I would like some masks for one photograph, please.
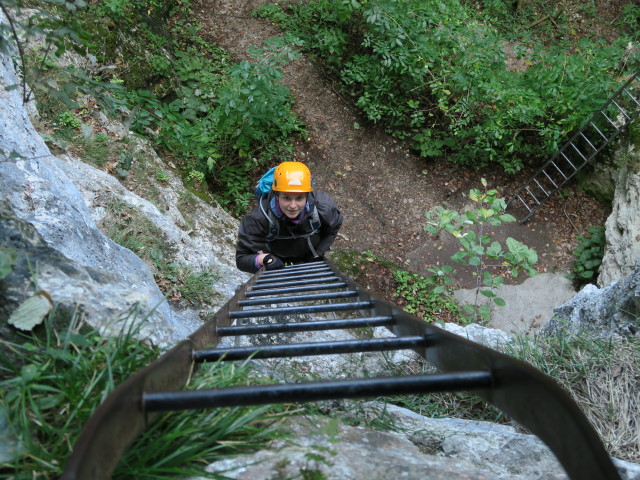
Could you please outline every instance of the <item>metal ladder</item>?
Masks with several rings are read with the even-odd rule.
[[[85,425],[75,445],[62,476],[63,480],[108,479],[126,448],[162,411],[280,403],[290,403],[337,399],[452,391],[471,391],[498,408],[535,434],[548,445],[573,480],[620,480],[619,475],[597,434],[572,398],[546,375],[527,364],[431,325],[375,297],[353,282],[345,278],[327,261],[287,267],[279,271],[258,273],[202,327],[151,364],[128,379],[114,390]],[[361,378],[196,390],[183,390],[194,366],[206,361],[233,361],[251,358],[269,358],[400,350],[411,349],[439,369],[441,373],[393,377]],[[254,347],[215,348],[221,338],[232,336],[364,328],[385,326],[395,337],[358,340],[285,344]],[[340,318],[309,320],[309,315],[327,312],[347,316]],[[266,317],[268,323],[258,323],[257,319]]]
[[[524,207],[523,212],[525,216],[518,221],[525,223],[548,199],[562,187],[579,171],[586,165],[613,140],[635,119],[640,115],[640,72],[636,72],[612,96],[578,131],[563,147],[508,200],[507,206]]]

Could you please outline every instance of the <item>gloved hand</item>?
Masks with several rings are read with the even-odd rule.
[[[264,267],[268,270],[276,270],[284,268],[285,266],[281,259],[271,254],[269,254],[264,257],[263,262]]]

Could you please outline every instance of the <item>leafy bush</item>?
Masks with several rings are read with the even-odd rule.
[[[454,283],[448,275],[452,273],[452,267],[443,265],[442,269],[437,268],[429,269],[433,275],[426,277],[412,272],[401,270],[396,270],[392,273],[397,285],[393,296],[398,297],[405,311],[427,321],[435,322],[445,314],[449,316],[457,316],[459,312],[458,305],[450,296],[450,292],[445,289]]]
[[[497,163],[508,172],[519,171],[530,158],[546,157],[604,101],[616,86],[619,62],[624,54],[626,39],[622,38],[611,46],[599,40],[584,39],[576,45],[562,44],[553,48],[521,38],[513,55],[526,67],[523,72],[508,69],[504,37],[487,17],[459,1],[417,0],[402,1],[384,0],[335,2],[330,0],[316,0],[290,7],[291,19],[281,24],[303,40],[305,48],[320,56],[337,75],[368,119],[385,126],[388,132],[411,143],[415,150],[425,157],[448,155],[456,162],[477,166]],[[275,21],[281,21],[281,15],[271,10],[261,11]],[[508,7],[494,0],[491,9],[501,11]],[[626,66],[631,71],[638,62]]]
[[[476,280],[475,304],[462,306],[466,322],[488,321],[490,317],[490,304],[480,304],[479,295],[489,298],[496,306],[504,306],[506,302],[495,293],[495,289],[504,284],[506,274],[516,278],[522,271],[531,276],[537,274],[533,267],[538,260],[537,252],[526,245],[510,237],[505,240],[506,251],[499,242],[494,240],[486,233],[485,226],[496,226],[517,220],[513,216],[505,213],[506,205],[504,199],[498,197],[495,189],[486,190],[472,189],[469,194],[470,199],[477,204],[475,208],[462,212],[439,207],[426,213],[427,221],[424,230],[434,234],[445,232],[459,242],[459,250],[452,256],[451,260],[469,269]],[[450,276],[454,268],[442,266],[438,268],[441,276]],[[482,187],[487,187],[486,179],[481,179]],[[441,291],[441,287],[436,287]]]
[[[578,246],[573,252],[575,259],[573,265],[573,273],[572,277],[578,284],[582,284],[586,283],[597,275],[600,266],[604,255],[604,249],[606,241],[604,227],[598,226],[589,226],[587,236],[577,235]]]
[[[252,50],[252,62],[246,61],[230,66],[224,53],[202,44],[197,35],[188,41],[182,36],[176,46],[175,59],[172,65],[177,80],[176,98],[167,103],[150,91],[141,90],[124,93],[134,115],[132,129],[144,135],[154,132],[155,145],[182,161],[182,168],[191,179],[199,172],[218,196],[221,203],[236,213],[242,213],[247,209],[251,196],[250,178],[252,172],[289,156],[291,149],[289,135],[302,131],[302,125],[292,111],[292,99],[287,88],[280,83],[282,76],[280,67],[297,56],[295,50],[282,39],[269,39],[264,48]]]

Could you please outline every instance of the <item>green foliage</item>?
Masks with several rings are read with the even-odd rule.
[[[469,194],[470,199],[478,205],[474,208],[463,212],[447,209],[442,207],[426,212],[427,222],[424,229],[430,233],[437,234],[444,231],[458,241],[460,249],[450,258],[455,262],[471,270],[476,279],[476,300],[474,305],[463,306],[468,321],[475,322],[481,320],[487,321],[490,316],[490,304],[480,305],[479,294],[490,299],[496,306],[504,306],[506,301],[495,294],[495,290],[505,282],[505,273],[515,277],[524,272],[531,276],[537,274],[533,266],[538,260],[537,252],[509,236],[505,241],[506,251],[500,242],[493,240],[485,231],[485,226],[495,227],[507,222],[512,222],[516,220],[513,216],[504,213],[506,206],[504,199],[497,196],[497,191],[493,189],[484,192],[478,189],[472,189]],[[486,188],[487,180],[481,179],[482,185]],[[442,276],[449,276],[441,266]],[[502,274],[494,274],[491,270],[498,270]]]
[[[43,8],[26,27],[26,36],[44,35],[47,45],[41,53],[25,55],[23,75],[37,90],[43,116],[58,128],[48,141],[64,150],[87,146],[91,137],[90,127],[83,125],[77,114],[79,95],[90,94],[111,111],[126,112],[125,104],[130,108],[124,123],[138,134],[152,137],[157,148],[173,158],[186,175],[198,172],[230,210],[241,213],[247,209],[251,196],[250,179],[252,172],[282,159],[288,159],[292,149],[289,135],[302,131],[301,124],[292,112],[289,92],[281,83],[281,67],[298,54],[281,39],[271,39],[262,49],[253,51],[253,61],[231,66],[225,53],[204,41],[192,21],[190,3],[171,0],[113,0],[91,3],[86,10],[83,2],[45,0]],[[89,70],[60,66],[56,58],[71,48],[85,56]],[[156,86],[153,91],[124,89],[137,82],[130,72],[140,68],[145,79]],[[118,160],[117,173],[122,179],[129,174],[128,162]],[[122,66],[96,67],[96,59],[110,59]],[[12,31],[4,28],[0,34],[4,45],[11,41]],[[83,138],[61,130],[61,126],[70,130],[83,128]],[[112,42],[120,35],[131,37],[133,31],[134,42]],[[134,53],[126,49],[137,42],[140,50]],[[25,85],[24,99],[31,97]]]
[[[96,67],[96,58],[89,52],[93,37],[105,34],[105,29],[97,24],[89,31],[81,21],[82,12],[86,5],[85,1],[57,0],[43,0],[39,2],[37,12],[21,16],[21,8],[24,2],[17,0],[9,0],[2,3],[3,10],[9,19],[12,27],[16,27],[17,18],[26,19],[20,22],[23,38],[41,38],[44,44],[39,53],[34,55],[24,50],[24,42],[18,39],[15,28],[0,30],[0,46],[6,53],[11,43],[18,48],[20,62],[17,66],[22,79],[21,85],[12,85],[7,88],[21,88],[24,102],[31,101],[34,91],[39,95],[54,97],[60,102],[72,108],[77,108],[76,98],[80,95],[93,95],[108,111],[113,111],[118,105],[111,93],[120,87],[101,80],[100,75],[111,67]],[[71,51],[83,57],[88,67],[82,68],[71,65],[62,65],[57,61],[66,51]],[[10,14],[6,7],[15,7],[14,13]],[[27,84],[35,90],[28,92]]]
[[[169,262],[156,261],[154,265],[162,274],[164,278],[161,282],[161,286],[164,292],[168,294],[172,300],[183,298],[192,304],[212,304],[212,298],[219,295],[213,290],[213,286],[216,281],[220,279],[219,272],[212,270],[205,270],[197,272],[187,266]]]
[[[157,357],[159,350],[136,338],[136,328],[125,329],[117,337],[103,338],[95,330],[83,329],[73,322],[66,329],[56,330],[53,313],[37,333],[25,335],[21,344],[1,340],[0,357],[0,397],[9,428],[19,443],[15,458],[3,463],[3,472],[18,480],[33,479],[33,472],[38,472],[38,478],[51,479],[59,477],[83,426],[97,407],[116,386]],[[177,475],[212,476],[203,471],[206,465],[231,454],[244,452],[255,448],[281,434],[268,427],[277,411],[270,407],[234,408],[173,412],[162,415],[126,452],[112,477],[116,479],[145,478],[170,479]],[[189,388],[221,388],[232,385],[246,384],[253,379],[248,367],[229,364],[205,365],[190,381]],[[136,323],[134,318],[129,318],[131,324]]]
[[[596,276],[603,259],[606,240],[604,227],[598,226],[589,226],[587,236],[578,235],[577,238],[578,245],[573,252],[575,259],[573,265],[573,273],[572,277],[577,283],[582,284],[587,283]]]
[[[477,166],[499,164],[508,172],[518,171],[530,158],[545,157],[556,150],[558,145],[603,103],[617,85],[616,78],[624,72],[618,68],[628,39],[622,38],[610,45],[598,39],[585,39],[574,45],[561,44],[552,48],[522,36],[511,58],[506,55],[503,36],[492,20],[508,13],[513,4],[495,0],[484,3],[490,15],[485,15],[459,1],[413,0],[398,2],[393,0],[347,1],[316,0],[287,8],[292,16],[285,22],[270,6],[269,17],[302,39],[305,48],[321,57],[339,78],[369,120],[384,125],[388,132],[411,143],[420,154],[427,157],[449,154],[455,162]],[[521,62],[525,69],[508,69],[508,63]],[[637,67],[637,61],[626,64],[627,72]]]
[[[45,478],[57,478],[70,452],[70,447],[79,434],[81,428],[96,407],[114,387],[137,369],[144,365],[157,355],[158,351],[134,339],[132,331],[123,331],[120,336],[107,340],[103,339],[94,331],[83,333],[73,323],[64,331],[55,331],[53,312],[46,321],[46,330],[25,337],[25,342],[19,345],[3,341],[0,351],[0,394],[10,428],[19,442],[19,456],[3,465],[14,472],[15,478],[28,479],[36,471]]]
[[[135,25],[137,20],[142,17],[153,18],[163,15],[175,4],[175,0],[103,0],[100,2],[96,2],[95,11],[99,16],[111,18],[113,21],[122,22],[130,26]]]
[[[412,272],[401,270],[394,270],[393,275],[397,285],[394,296],[399,298],[404,310],[425,320],[432,322],[436,321],[445,314],[449,316],[457,316],[459,312],[458,304],[451,297],[451,287],[453,280],[450,275],[454,272],[451,266],[446,265],[441,268],[429,268],[431,275],[427,277]]]
[[[622,9],[622,13],[615,23],[628,34],[633,40],[638,41],[640,37],[639,21],[640,17],[640,6],[629,1]]]
[[[176,43],[175,60],[170,64],[177,81],[176,98],[167,104],[154,93],[142,90],[125,93],[125,98],[134,114],[132,128],[139,133],[158,132],[154,139],[157,146],[183,161],[182,169],[192,177],[200,173],[218,195],[220,202],[234,212],[243,213],[247,208],[251,199],[250,174],[266,165],[288,157],[291,149],[289,135],[302,131],[301,124],[292,111],[292,100],[288,90],[281,82],[283,65],[297,57],[294,48],[278,38],[270,39],[263,49],[252,49],[252,62],[246,61],[229,67],[225,54],[203,45],[197,35],[186,41],[183,35]]]
[[[73,113],[69,111],[65,111],[58,116],[58,120],[59,124],[65,127],[75,128],[79,128],[81,124],[80,120],[77,119]]]
[[[0,247],[0,280],[6,277],[13,271],[13,267],[17,261],[18,257],[17,253],[14,249],[7,247]]]

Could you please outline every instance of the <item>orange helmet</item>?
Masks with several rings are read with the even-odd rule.
[[[310,171],[307,166],[299,162],[284,162],[276,167],[272,188],[274,191],[281,192],[304,193],[313,191]]]

